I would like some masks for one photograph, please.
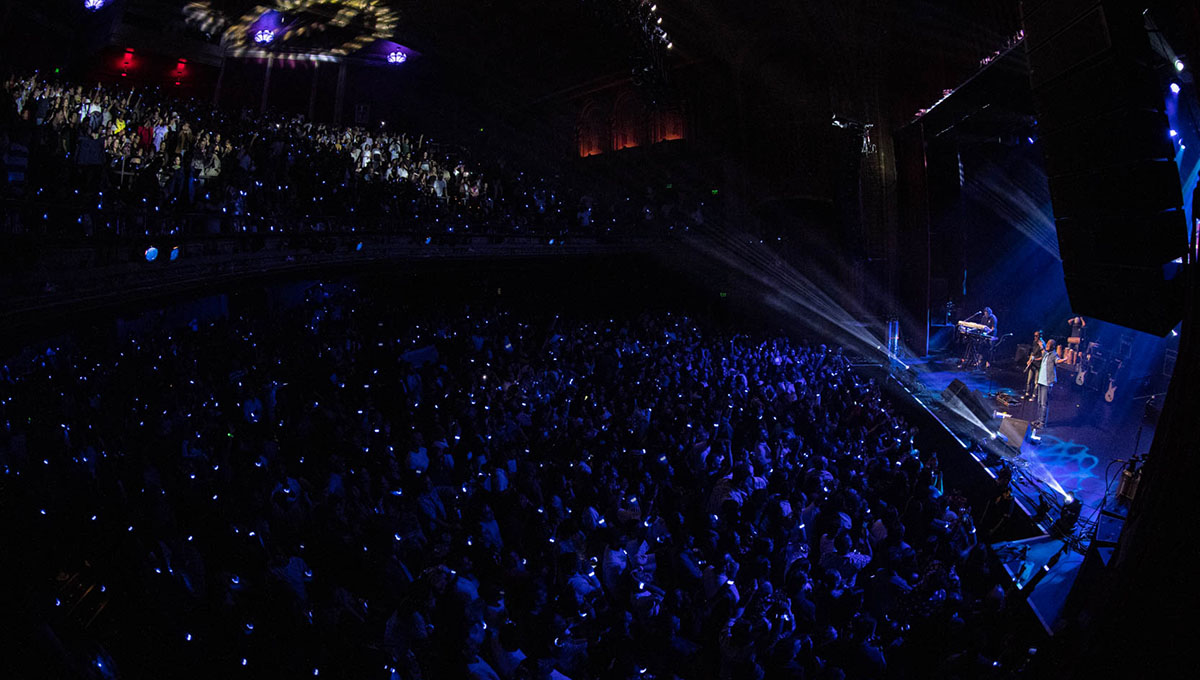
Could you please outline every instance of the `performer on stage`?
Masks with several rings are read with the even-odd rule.
[[[1067,341],[1069,347],[1077,351],[1081,351],[1083,347],[1084,330],[1086,326],[1086,322],[1082,316],[1075,316],[1067,321],[1070,331]]]
[[[1038,384],[1038,399],[1039,417],[1033,424],[1035,428],[1041,429],[1047,427],[1051,388],[1056,384],[1056,368],[1058,364],[1064,363],[1065,359],[1059,358],[1056,349],[1056,343],[1055,339],[1050,339],[1046,345],[1040,365]]]
[[[971,332],[965,334],[965,349],[959,364],[960,368],[969,367],[990,366],[994,346],[997,336],[997,318],[990,307],[985,307],[982,311],[978,312],[967,319],[967,321],[979,317],[979,324],[988,329],[983,332]]]
[[[997,330],[998,320],[990,307],[985,307],[983,311],[983,315],[980,322],[990,329],[989,335],[994,338],[997,334]]]
[[[1027,376],[1024,395],[1025,400],[1033,399],[1036,395],[1039,374],[1044,353],[1046,348],[1046,344],[1042,337],[1042,331],[1039,330],[1034,332],[1033,340],[1028,361],[1025,368]]]

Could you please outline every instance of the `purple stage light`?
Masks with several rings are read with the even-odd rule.
[[[83,5],[86,10],[93,11],[97,11],[103,8],[108,0],[84,0]]]
[[[275,31],[268,29],[262,29],[255,32],[254,37],[255,42],[259,44],[267,44],[273,41],[275,37]]]
[[[401,64],[407,61],[408,55],[398,49],[387,54],[387,61],[391,64]]]
[[[1179,83],[1172,82],[1170,85],[1170,89],[1173,94],[1179,94],[1181,89]]]

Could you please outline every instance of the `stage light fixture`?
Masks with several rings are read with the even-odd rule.
[[[1051,534],[1060,537],[1066,537],[1070,535],[1079,519],[1083,505],[1081,501],[1071,493],[1067,493],[1060,517],[1051,527]],[[1054,566],[1051,562],[1050,566]]]
[[[176,246],[171,249],[169,255],[169,259],[172,263],[177,260],[180,254],[180,246]]]
[[[275,30],[263,29],[256,32],[254,37],[255,42],[259,44],[267,44],[273,41],[275,37]]]
[[[155,246],[150,246],[144,251],[144,256],[147,262],[151,262],[155,261],[158,255],[158,250]]]
[[[1173,81],[1170,85],[1170,91],[1174,94],[1179,94],[1181,89],[1179,84]]]
[[[1184,71],[1185,66],[1181,59],[1176,59],[1174,62],[1175,69],[1180,72]]]
[[[1169,136],[1173,138],[1177,136],[1178,132],[1174,129],[1170,129],[1169,132]]]
[[[83,5],[86,10],[93,11],[97,11],[103,8],[108,0],[84,0]]]
[[[389,64],[402,64],[408,60],[408,55],[396,49],[394,52],[388,52],[387,59]]]

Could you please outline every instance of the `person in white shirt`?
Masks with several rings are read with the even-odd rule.
[[[1050,339],[1046,345],[1039,372],[1038,385],[1038,395],[1039,417],[1034,423],[1035,428],[1043,428],[1047,427],[1051,388],[1057,383],[1056,366],[1066,360],[1059,358],[1056,351],[1056,343],[1055,339]]]

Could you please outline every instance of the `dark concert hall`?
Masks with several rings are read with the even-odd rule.
[[[1200,2],[1185,0],[0,0],[0,679],[28,680],[1039,680],[1200,678],[1200,526],[1187,519],[1200,503],[1200,280]]]

